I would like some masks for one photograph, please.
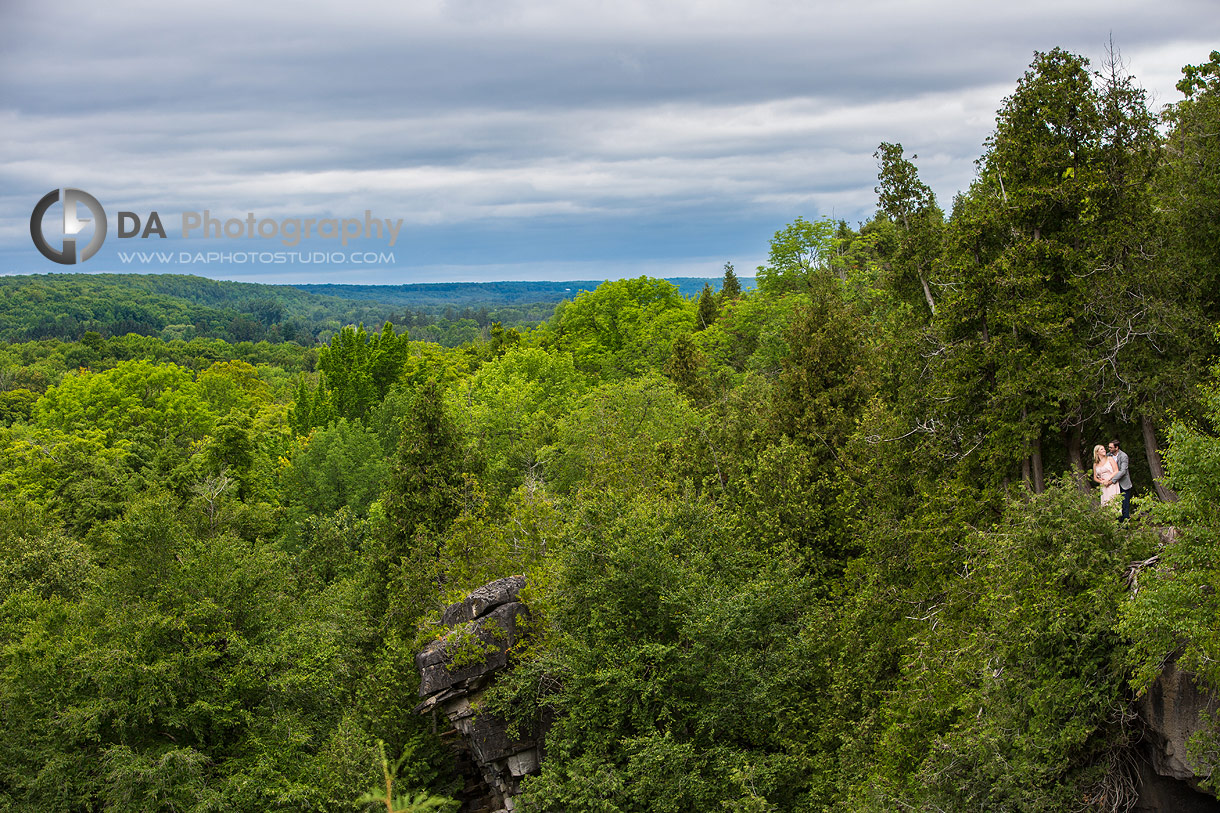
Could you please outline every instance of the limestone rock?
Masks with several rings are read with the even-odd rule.
[[[504,668],[508,661],[508,652],[518,639],[518,620],[529,614],[524,605],[516,601],[496,606],[482,615],[463,624],[442,639],[434,642],[416,656],[415,663],[421,677],[419,693],[422,698],[437,698],[446,690],[458,687],[462,690],[471,690],[483,686],[485,676]],[[454,650],[470,650],[472,642],[477,642],[486,651],[481,660],[469,663],[460,662],[461,653]]]
[[[525,576],[510,576],[490,583],[474,591],[464,601],[447,606],[442,614],[442,625],[449,627],[471,621],[486,615],[489,610],[504,604],[517,601],[518,593],[525,584]]]
[[[452,630],[417,654],[415,661],[421,680],[419,693],[423,700],[416,710],[421,713],[443,714],[453,727],[446,737],[452,744],[460,765],[472,766],[474,770],[467,770],[467,785],[460,797],[463,813],[510,813],[523,776],[537,772],[542,754],[542,725],[518,737],[510,736],[508,725],[496,716],[479,709],[483,693],[498,672],[508,668],[511,649],[519,640],[528,609],[517,597],[526,580],[521,576],[513,576],[484,585],[464,599],[443,609],[442,622]]]
[[[1159,774],[1182,780],[1190,780],[1209,773],[1215,766],[1193,764],[1187,752],[1187,740],[1205,725],[1204,715],[1214,715],[1220,707],[1218,700],[1199,691],[1191,675],[1170,663],[1139,702],[1139,714],[1157,741],[1152,751],[1153,766]]]
[[[1210,775],[1217,765],[1197,762],[1188,752],[1187,742],[1194,734],[1208,725],[1208,720],[1220,710],[1220,699],[1200,691],[1190,673],[1180,670],[1171,662],[1135,706],[1144,726],[1147,767],[1142,771],[1140,801],[1135,811],[1155,811],[1169,813],[1220,812],[1220,804],[1214,793],[1202,790],[1198,780]]]

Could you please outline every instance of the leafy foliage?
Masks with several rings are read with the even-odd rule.
[[[802,217],[776,231],[754,291],[726,263],[719,293],[706,280],[496,284],[472,293],[452,286],[291,290],[175,277],[62,277],[0,280],[0,337],[35,340],[0,345],[0,810],[24,811],[137,810],[450,810],[461,784],[431,723],[415,713],[418,644],[435,636],[437,610],[492,579],[525,573],[529,626],[483,706],[522,727],[550,721],[541,774],[527,779],[517,808],[537,811],[1114,810],[1131,763],[1130,702],[1172,659],[1212,690],[1220,686],[1220,537],[1220,369],[1199,389],[1216,351],[1215,118],[1220,57],[1189,67],[1161,134],[1141,92],[1114,57],[1096,74],[1082,58],[1058,49],[1038,54],[999,111],[974,182],[945,215],[901,144],[878,146],[878,213],[862,225]],[[1114,436],[1130,451],[1138,514],[1121,525],[1087,490],[1085,445]],[[486,655],[471,639],[457,662]],[[1207,731],[1193,747],[1216,749]]]
[[[1220,686],[1220,668],[1216,668],[1220,649],[1220,630],[1217,626],[1220,579],[1220,441],[1220,387],[1213,383],[1206,391],[1204,399],[1209,425],[1176,424],[1171,430],[1167,457],[1170,484],[1180,498],[1174,502],[1154,505],[1155,519],[1174,530],[1172,540],[1164,548],[1158,568],[1140,577],[1140,590],[1128,606],[1124,625],[1134,644],[1132,654],[1136,669],[1134,683],[1141,690],[1147,688],[1167,661],[1176,657],[1183,668],[1193,671],[1213,690]],[[1220,380],[1220,368],[1213,371]]]
[[[675,336],[690,329],[695,318],[691,308],[675,286],[665,281],[643,277],[605,283],[593,292],[583,292],[570,302],[561,303],[549,325],[555,346],[572,353],[578,369],[610,379],[622,377],[658,367]]]

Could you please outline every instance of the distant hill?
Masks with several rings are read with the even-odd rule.
[[[221,281],[184,275],[94,274],[49,274],[0,277],[0,339],[11,341],[51,338],[77,339],[88,330],[111,336],[132,333],[177,338],[207,336],[237,341],[292,340],[312,345],[319,333],[356,321],[375,322],[390,315],[391,307],[382,304],[307,293],[291,287]]]
[[[548,319],[557,303],[599,286],[601,281],[448,283],[423,283],[396,285],[275,285],[214,280],[191,275],[95,274],[55,274],[0,276],[0,341],[21,341],[54,338],[74,341],[90,330],[106,336],[131,333],[166,338],[216,337],[230,341],[294,341],[308,346],[323,340],[344,325],[360,323],[376,327],[387,320],[410,331],[411,337],[452,346],[471,340],[496,320],[505,326],[527,327]],[[718,288],[719,279],[677,278],[671,280],[687,298],[697,296],[707,282]],[[742,279],[743,287],[753,286],[753,279]]]
[[[387,304],[397,304],[417,308],[427,306],[475,306],[516,305],[561,301],[572,298],[582,291],[591,291],[602,283],[601,279],[575,281],[509,281],[487,282],[421,283],[393,285],[306,284],[290,286],[305,292],[357,300],[367,300]],[[720,279],[682,277],[666,279],[678,287],[683,296],[692,297],[699,295],[705,283],[710,283],[715,291],[719,289]],[[739,279],[744,288],[753,288],[754,278]]]

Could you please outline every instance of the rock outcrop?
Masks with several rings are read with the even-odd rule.
[[[1135,813],[1220,813],[1220,802],[1214,793],[1201,789],[1199,782],[1219,766],[1190,755],[1187,744],[1192,735],[1209,725],[1209,720],[1220,711],[1220,700],[1199,690],[1191,674],[1170,663],[1135,706],[1145,731],[1144,744],[1145,761],[1140,770],[1140,791]]]
[[[468,781],[460,795],[460,813],[512,813],[522,777],[537,772],[544,753],[545,722],[513,737],[504,721],[478,707],[485,691],[509,664],[511,651],[520,639],[530,611],[518,598],[526,578],[516,575],[490,583],[444,609],[441,620],[448,632],[419,653],[414,661],[421,677],[419,714],[444,715],[451,726],[441,734],[455,752],[456,762]],[[1215,771],[1214,757],[1191,755],[1186,742],[1196,733],[1220,719],[1220,698],[1201,692],[1190,674],[1170,664],[1135,706],[1145,735],[1131,754],[1129,789],[1139,796],[1129,813],[1220,813],[1220,802],[1214,792],[1203,788],[1199,782]]]
[[[524,732],[518,737],[510,736],[507,724],[494,715],[479,710],[480,699],[496,674],[507,667],[510,651],[520,638],[521,627],[530,614],[518,595],[526,580],[520,575],[492,582],[471,593],[464,601],[445,607],[441,622],[451,630],[417,655],[415,661],[421,680],[419,714],[443,714],[453,727],[445,733],[467,775],[467,784],[461,795],[461,813],[507,813],[512,810],[522,776],[538,771],[541,748],[540,732]]]

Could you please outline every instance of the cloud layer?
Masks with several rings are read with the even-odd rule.
[[[804,2],[552,2],[540,0],[336,4],[219,2],[181,8],[132,0],[104,4],[11,0],[0,8],[0,128],[6,135],[0,158],[0,273],[57,271],[32,250],[28,211],[48,189],[69,184],[90,190],[112,211],[210,210],[237,216],[355,216],[367,209],[406,223],[394,266],[374,272],[333,267],[333,281],[405,282],[441,278],[581,278],[702,269],[711,276],[726,259],[746,269],[765,253],[767,236],[797,215],[865,220],[874,206],[875,149],[880,140],[902,141],[944,203],[967,185],[996,109],[1037,51],[1062,46],[1100,61],[1111,36],[1131,70],[1161,103],[1173,101],[1181,65],[1205,60],[1220,31],[1211,1],[1175,0],[1159,3],[1071,1],[1002,6],[972,2],[815,4]],[[85,270],[179,270],[231,278],[272,278],[272,271],[244,268],[118,267],[110,240]]]

